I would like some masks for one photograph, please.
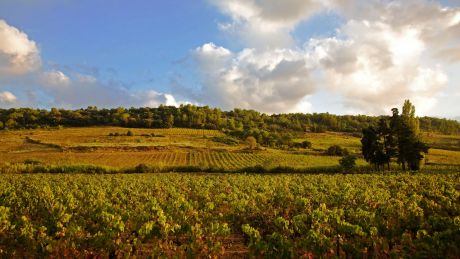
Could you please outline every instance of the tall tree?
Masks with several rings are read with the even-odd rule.
[[[415,115],[415,106],[409,101],[411,100],[405,100],[402,111],[401,117],[402,119],[406,125],[408,127],[412,130],[414,134],[418,136],[420,132],[419,121],[419,120]]]
[[[380,140],[379,134],[378,130],[371,126],[368,128],[363,130],[363,138],[361,139],[362,147],[362,152],[364,159],[372,165],[374,165],[377,170],[379,170],[388,162],[387,157],[384,151],[384,146]]]

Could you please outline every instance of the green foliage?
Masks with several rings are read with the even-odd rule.
[[[401,118],[404,123],[404,125],[410,129],[416,136],[418,136],[420,132],[419,122],[418,118],[415,117],[415,107],[409,100],[405,100],[402,111]]]
[[[419,122],[415,115],[415,107],[411,104],[409,100],[405,100],[403,112],[400,116],[397,108],[392,109],[393,114],[388,123],[385,119],[381,119],[377,128],[371,126],[363,130],[362,147],[362,152],[365,160],[374,165],[378,170],[386,164],[390,167],[391,158],[396,157],[398,163],[402,165],[403,170],[406,170],[406,164],[410,170],[419,170],[421,162],[424,157],[424,154],[428,152],[429,147],[421,141],[419,130]]]
[[[346,115],[340,116],[327,113],[301,114],[302,113],[268,115],[251,110],[234,109],[233,111],[223,111],[205,106],[201,107],[190,105],[184,105],[177,107],[160,105],[156,108],[131,108],[127,109],[122,107],[111,109],[102,109],[92,106],[85,109],[67,110],[54,108],[50,110],[24,108],[14,109],[0,109],[0,129],[15,129],[45,127],[49,126],[56,127],[60,125],[68,127],[99,126],[116,126],[146,128],[169,128],[173,127],[194,128],[244,131],[253,128],[263,130],[271,133],[288,131],[295,132],[314,132],[318,133],[327,131],[348,132],[360,133],[363,129],[376,124],[381,117],[375,117],[359,115],[355,116]],[[419,122],[421,130],[440,132],[446,134],[460,133],[460,123],[452,120],[424,117]],[[406,105],[406,114],[410,117],[414,110],[412,106]],[[258,137],[254,136],[264,145]]]
[[[0,256],[7,258],[24,257],[28,258],[57,257],[143,257],[214,258],[233,256],[234,247],[240,247],[239,257],[326,258],[367,257],[384,258],[390,255],[397,258],[456,258],[460,256],[460,213],[458,204],[458,172],[453,174],[347,175],[328,176],[324,175],[202,175],[167,174],[69,175],[0,175]]]
[[[143,164],[141,164],[137,165],[134,169],[134,172],[137,173],[146,173],[150,171],[150,169],[147,165]]]
[[[339,160],[339,163],[342,168],[345,172],[350,172],[356,168],[356,163],[357,157],[353,155],[347,155],[345,156]]]
[[[229,145],[236,145],[240,142],[238,140],[232,137],[228,136],[215,136],[210,139],[215,142],[222,143]]]
[[[326,150],[326,154],[332,156],[344,156],[349,154],[349,153],[348,149],[342,147],[338,145],[332,145]]]
[[[26,159],[24,162],[25,165],[38,165],[42,164],[42,162],[38,160],[32,159]]]
[[[382,133],[379,129],[375,129],[372,126],[368,128],[363,130],[363,137],[361,141],[362,145],[362,153],[365,160],[376,167],[376,169],[384,168],[385,165],[389,165],[391,157],[385,150],[386,144],[385,140],[381,138]]]
[[[291,146],[295,148],[311,149],[312,147],[312,143],[310,141],[306,140],[300,143],[293,143]]]

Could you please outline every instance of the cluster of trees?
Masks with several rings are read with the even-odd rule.
[[[266,147],[279,148],[286,148],[293,147],[297,144],[293,142],[294,135],[290,132],[285,132],[280,130],[276,131],[271,131],[263,129],[255,128],[250,128],[246,129],[225,130],[224,132],[229,135],[241,139],[246,139],[250,137],[253,138],[259,144]]]
[[[364,159],[373,165],[379,170],[385,168],[385,164],[389,168],[393,158],[401,165],[403,170],[418,170],[425,153],[427,153],[429,148],[426,144],[421,141],[420,134],[420,123],[419,119],[415,117],[415,108],[409,100],[406,100],[401,115],[397,108],[392,109],[392,115],[389,119],[381,118],[377,126],[371,126],[363,130],[362,145],[362,152]]]
[[[161,105],[155,108],[127,108],[102,109],[92,106],[85,109],[69,110],[53,108],[49,110],[24,108],[14,109],[0,109],[0,129],[10,129],[64,126],[113,126],[151,128],[167,128],[176,127],[213,129],[233,131],[237,134],[245,135],[253,129],[261,130],[261,137],[253,136],[261,143],[281,143],[286,136],[280,136],[275,141],[265,132],[321,132],[328,131],[360,133],[364,129],[376,124],[381,119],[388,119],[388,116],[381,116],[345,115],[341,116],[324,113],[303,114],[299,113],[269,115],[252,110],[235,109],[231,111],[223,111],[217,108],[211,108],[207,106],[201,107],[190,105],[182,105],[178,107]],[[449,134],[460,133],[460,123],[453,120],[424,117],[420,119],[420,128],[425,131],[433,131]]]

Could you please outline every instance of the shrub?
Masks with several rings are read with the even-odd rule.
[[[341,167],[343,170],[348,172],[354,170],[356,166],[356,163],[357,157],[352,155],[347,155],[345,156],[339,160],[339,163]]]
[[[126,135],[127,136],[134,136],[134,133],[130,130],[129,129]]]
[[[312,148],[312,143],[310,141],[306,140],[300,143],[293,143],[291,146],[294,148],[299,148],[308,149]]]
[[[149,172],[150,168],[146,165],[144,164],[140,164],[136,166],[134,170],[135,173],[145,173]]]
[[[309,141],[307,140],[302,142],[302,147],[306,149],[308,148],[308,149],[312,148],[312,143]]]
[[[228,136],[215,136],[211,138],[212,141],[222,143],[229,145],[234,145],[238,144],[238,140],[232,137]]]
[[[42,164],[42,162],[38,160],[30,159],[26,159],[24,162],[24,164],[29,165],[37,165]]]
[[[331,146],[327,149],[326,154],[332,156],[345,156],[349,154],[348,150],[345,148],[343,148],[338,145],[334,145],[332,146]]]

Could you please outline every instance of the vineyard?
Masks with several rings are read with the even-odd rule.
[[[40,161],[46,161],[51,164],[61,165],[82,164],[87,164],[108,166],[121,168],[128,167],[132,167],[141,164],[145,164],[151,166],[190,166],[209,167],[227,169],[234,169],[259,165],[265,167],[270,168],[280,166],[303,167],[312,167],[335,166],[338,164],[339,157],[316,156],[310,155],[280,154],[260,154],[244,153],[193,151],[188,152],[125,152],[127,153],[115,152],[81,153],[55,153],[51,157],[49,153],[43,152],[32,155],[26,153],[14,154],[5,154],[2,159],[12,162],[22,162],[27,160]],[[360,160],[360,165],[365,163]]]
[[[51,130],[25,130],[10,132],[0,132],[0,163],[19,163],[30,160],[53,165],[84,164],[100,165],[120,168],[133,167],[140,164],[145,164],[151,166],[192,166],[234,169],[255,166],[261,166],[269,168],[281,166],[299,167],[317,167],[334,166],[338,164],[339,157],[325,156],[320,152],[312,151],[308,154],[298,154],[294,152],[285,152],[278,150],[268,150],[256,152],[247,152],[245,143],[230,145],[213,141],[212,138],[216,136],[222,136],[221,132],[213,130],[183,129],[174,128],[170,129],[130,129],[134,136],[126,136],[127,129],[114,127],[104,127],[102,128],[71,128]],[[327,149],[324,143],[318,143],[324,139],[324,135],[312,140],[318,148]],[[345,146],[356,145],[356,137],[351,140],[344,141]],[[359,160],[358,164],[364,164],[363,160]],[[119,136],[111,136],[115,134]]]
[[[159,167],[168,166],[191,166],[233,169],[255,166],[262,166],[268,168],[283,166],[287,166],[295,168],[337,166],[340,157],[324,155],[324,151],[331,145],[339,145],[350,150],[353,154],[360,154],[360,138],[348,134],[332,133],[306,133],[303,139],[295,140],[300,142],[306,140],[312,142],[312,148],[301,152],[284,150],[266,149],[255,152],[246,152],[247,145],[243,142],[232,145],[213,141],[213,137],[224,136],[221,132],[213,130],[189,129],[174,128],[170,129],[129,129],[116,127],[47,129],[7,131],[0,132],[0,164],[11,163],[20,163],[30,160],[49,165],[64,165],[85,164],[107,166],[119,168],[133,167],[142,164]],[[449,150],[439,149],[430,149],[426,162],[436,165],[460,165],[460,152],[453,148]],[[430,141],[439,140],[440,145],[453,145],[452,141],[453,137],[436,136]],[[365,165],[364,161],[360,158],[357,165]],[[125,136],[128,130],[132,132],[133,136]]]
[[[347,174],[338,167],[340,156],[327,155],[325,151],[332,145],[339,145],[354,154],[360,153],[360,138],[346,133],[307,133],[294,141],[301,143],[307,139],[312,144],[311,148],[282,149],[260,148],[252,151],[244,141],[228,141],[220,131],[189,129],[130,129],[115,127],[39,129],[0,132],[0,251],[0,257],[88,257],[117,258],[133,256],[140,258],[152,257],[269,258],[307,258],[356,257],[373,258],[406,257],[458,258],[460,254],[460,189],[459,178],[460,152],[456,148],[456,136],[433,136],[430,141],[438,145],[427,155],[425,168],[416,175],[396,171],[370,174],[363,159],[358,159],[359,174]]]
[[[308,257],[411,257],[456,258],[460,257],[460,173],[445,173],[441,174],[357,175],[280,175],[276,176],[248,175],[193,175],[189,174],[97,175],[0,175],[0,253],[2,257],[82,257],[107,256],[170,257],[222,257],[233,258],[253,256],[289,258]]]

